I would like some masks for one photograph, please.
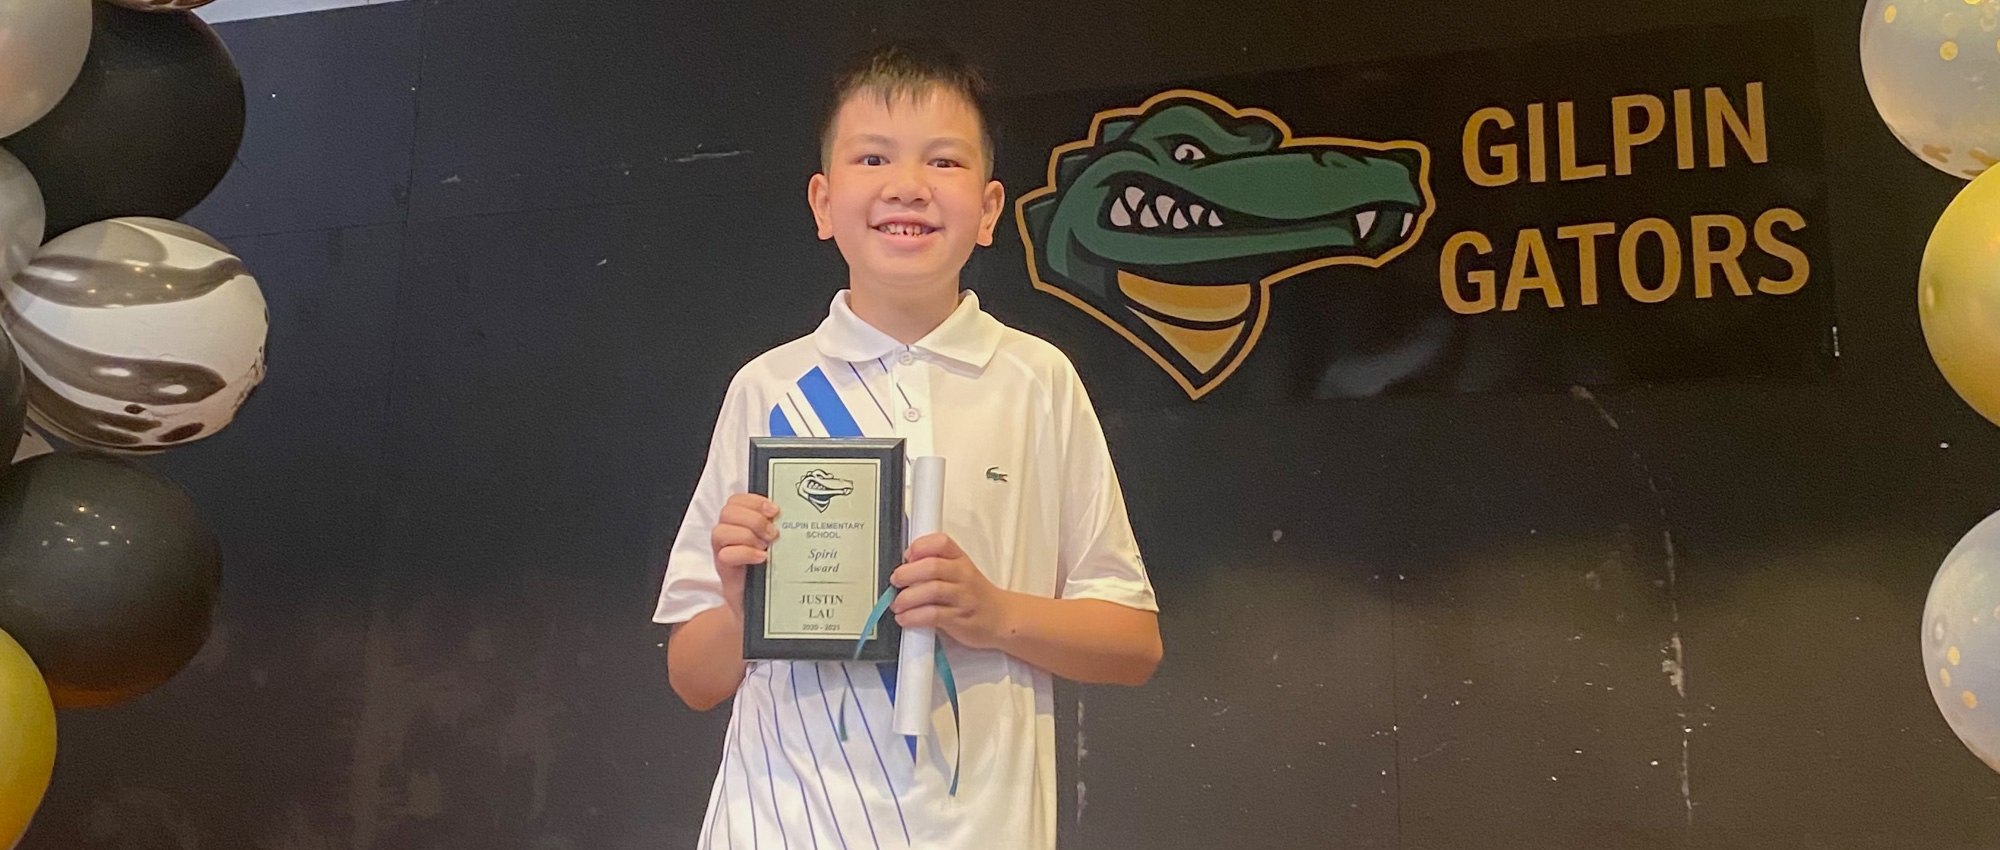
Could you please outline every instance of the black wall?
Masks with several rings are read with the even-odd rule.
[[[813,241],[804,199],[817,88],[837,58],[880,35],[926,33],[955,37],[1015,95],[1487,48],[1695,23],[1805,14],[1815,25],[1842,347],[1838,378],[1810,385],[1710,383],[1527,395],[1451,395],[1255,409],[1184,404],[1104,415],[1164,610],[1167,662],[1144,689],[1066,688],[1060,714],[1065,847],[1974,848],[2000,842],[2000,781],[1958,744],[1929,702],[1916,632],[1928,579],[1959,534],[2000,504],[2000,432],[1960,404],[1929,364],[1914,311],[1915,275],[1928,229],[1959,184],[1903,152],[1873,115],[1856,60],[1858,1],[1452,2],[707,3],[628,0],[414,0],[217,27],[243,67],[251,120],[238,167],[191,220],[241,251],[272,302],[271,376],[229,431],[157,462],[196,493],[227,546],[226,610],[208,650],[155,695],[113,710],[64,713],[57,779],[23,848],[154,848],[644,848],[693,846],[727,716],[689,713],[666,689],[659,632],[647,625],[665,550],[691,490],[727,378],[747,357],[811,329],[844,276],[836,252]],[[1011,223],[968,278],[999,318],[1038,331],[1065,308],[1026,288],[981,286],[1022,257]]]

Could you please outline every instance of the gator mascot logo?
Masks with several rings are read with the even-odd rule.
[[[851,494],[854,489],[853,482],[835,477],[822,470],[815,469],[802,476],[797,485],[797,493],[821,512],[825,511],[835,497]]]
[[[1103,111],[1094,117],[1088,138],[1055,148],[1048,167],[1048,184],[1019,198],[1017,213],[1034,285],[1091,314],[1150,356],[1195,400],[1221,384],[1247,358],[1265,327],[1272,284],[1305,271],[1340,264],[1380,267],[1415,244],[1433,209],[1427,147],[1412,141],[1372,142],[1326,137],[1295,138],[1286,122],[1266,110],[1237,108],[1203,91],[1173,90],[1154,95],[1140,106]]]

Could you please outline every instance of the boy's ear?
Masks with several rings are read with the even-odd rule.
[[[834,237],[829,212],[830,201],[828,180],[824,173],[815,173],[810,179],[808,185],[808,201],[816,223],[816,231],[819,239],[826,240]]]
[[[989,180],[984,189],[982,200],[982,219],[977,243],[981,246],[990,246],[993,242],[993,237],[999,218],[1004,210],[1005,196],[1004,186],[997,180]]]

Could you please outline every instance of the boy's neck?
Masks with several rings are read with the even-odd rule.
[[[850,283],[848,306],[856,316],[874,328],[906,345],[913,344],[941,325],[957,308],[959,301],[958,283],[954,280],[949,287],[930,287],[901,291]]]

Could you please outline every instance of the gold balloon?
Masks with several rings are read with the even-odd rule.
[[[56,749],[56,711],[41,673],[24,650],[11,636],[0,630],[0,847],[14,847],[28,826],[44,795],[52,774]]]
[[[1936,226],[1925,250],[1919,281],[1919,314],[1929,350],[1940,371],[1962,398],[1987,419],[2000,423],[2000,168],[1975,178],[1948,206]]]

